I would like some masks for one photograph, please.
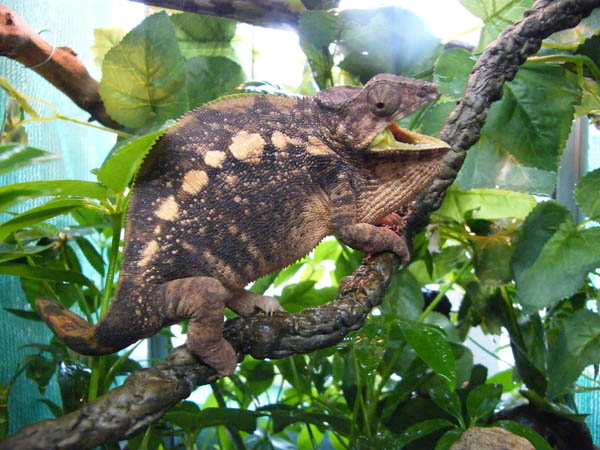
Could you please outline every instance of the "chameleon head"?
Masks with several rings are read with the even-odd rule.
[[[323,115],[330,135],[344,148],[360,152],[380,152],[398,150],[419,150],[449,148],[449,145],[438,139],[409,131],[398,127],[395,122],[412,113],[440,96],[433,83],[389,74],[381,74],[372,78],[363,87],[349,86],[334,87],[320,92],[316,96],[317,103],[327,113]]]

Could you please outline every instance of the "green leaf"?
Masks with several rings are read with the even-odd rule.
[[[524,11],[532,6],[534,0],[495,0],[491,2],[487,0],[459,0],[462,5],[470,12],[484,21],[484,27],[481,32],[479,44],[475,52],[478,53],[482,52],[488,44],[495,40],[497,37],[505,28],[521,19]]]
[[[460,99],[464,92],[467,79],[475,60],[467,50],[458,48],[454,48],[443,52],[435,63],[434,70],[433,80],[436,84],[440,93],[454,99]]]
[[[35,164],[47,162],[58,159],[58,155],[51,153],[32,147],[18,143],[8,143],[4,144],[0,144],[0,174],[5,173],[20,168]]]
[[[95,290],[96,288],[93,282],[80,273],[73,271],[62,270],[24,264],[0,264],[0,274],[2,274],[18,276],[35,280],[64,282],[75,283],[87,286]]]
[[[591,218],[595,218],[600,216],[600,190],[600,168],[586,174],[583,178],[581,178],[577,184],[575,195],[575,199],[585,215]]]
[[[443,332],[438,326],[402,320],[400,322],[402,332],[408,342],[417,353],[421,359],[431,367],[446,383],[450,391],[454,390],[456,376],[454,355],[450,346],[446,340]]]
[[[48,181],[34,181],[12,184],[0,187],[0,211],[18,203],[34,198],[48,196],[70,196],[94,198],[103,201],[107,200],[109,193],[107,189],[98,183],[80,180],[52,180]]]
[[[174,26],[175,33],[181,53],[185,59],[193,58],[199,56],[220,56],[235,60],[235,53],[231,45],[231,41],[235,35],[237,23],[233,20],[190,13],[171,14],[170,19]]]
[[[11,232],[27,227],[35,225],[47,219],[63,214],[67,213],[75,209],[82,208],[88,208],[97,211],[106,212],[103,207],[94,202],[85,199],[71,198],[59,198],[49,201],[43,205],[29,210],[19,215],[0,225],[0,242],[8,237]]]
[[[436,387],[429,390],[429,394],[432,401],[438,406],[456,419],[458,424],[463,428],[465,423],[463,419],[461,402],[456,392],[448,390],[445,384],[441,384]]]
[[[272,385],[275,374],[273,364],[269,362],[246,358],[242,364],[242,372],[246,379],[250,391],[254,396],[258,396],[267,390]]]
[[[94,61],[98,67],[102,67],[103,60],[107,52],[118,44],[127,33],[126,29],[118,28],[94,28],[94,42],[90,49],[94,55]]]
[[[411,11],[394,7],[386,7],[373,9],[342,10],[339,15],[342,25],[340,40],[342,44],[340,47],[345,59],[338,65],[344,70],[356,76],[364,83],[377,73],[391,73],[407,76],[414,76],[431,69],[442,49],[439,39],[431,33],[423,20]]]
[[[579,22],[577,26],[555,33],[545,40],[543,42],[561,46],[576,46],[580,45],[583,39],[589,39],[597,32],[600,27],[600,10],[595,9],[590,15]]]
[[[34,311],[23,310],[19,309],[7,308],[3,308],[3,309],[11,314],[15,315],[17,317],[27,320],[36,321],[38,322],[42,320],[38,314]]]
[[[500,232],[486,236],[477,236],[471,243],[473,250],[473,261],[476,274],[483,284],[487,286],[500,286],[511,282],[512,278],[512,273],[510,269],[510,262],[515,249],[516,231],[500,230]]]
[[[551,347],[548,373],[549,379],[547,396],[551,399],[563,394],[568,387],[576,381],[586,367],[600,363],[600,315],[586,309],[580,309],[568,317],[563,321]]]
[[[528,440],[535,448],[535,450],[552,450],[552,448],[543,437],[531,428],[517,422],[509,420],[502,420],[493,423],[491,426],[499,427],[511,432]]]
[[[135,138],[112,153],[99,170],[97,176],[99,181],[112,189],[118,193],[122,193],[132,180],[137,173],[145,157],[162,134],[167,131],[168,127],[149,134]]]
[[[384,315],[393,320],[397,318],[402,318],[410,320],[417,320],[424,308],[424,300],[421,290],[421,286],[411,272],[405,268],[394,275],[386,292],[384,301],[380,307]]]
[[[37,384],[40,394],[44,394],[49,382],[57,368],[57,360],[47,358],[38,354],[30,355],[23,358],[21,362],[26,368],[25,370],[26,376]]]
[[[189,103],[190,110],[232,91],[242,83],[245,79],[244,73],[240,65],[230,59],[220,56],[199,56],[186,60],[187,84]]]
[[[490,188],[508,190],[538,195],[552,196],[555,188],[556,178],[556,173],[532,167],[528,167],[522,164],[502,146],[483,137],[468,151],[466,159],[457,177],[455,184],[458,188],[465,190],[480,188]]]
[[[281,431],[290,424],[298,422],[303,422],[313,424],[319,426],[326,426],[343,436],[349,435],[352,425],[351,420],[344,416],[340,415],[316,413],[311,412],[289,405],[278,403],[257,408],[257,413],[267,412],[273,420],[273,430],[276,434]]]
[[[452,187],[447,190],[445,198],[440,209],[434,214],[459,222],[463,222],[468,213],[472,211],[472,219],[478,219],[495,220],[510,217],[524,219],[537,204],[535,198],[530,195],[509,191],[505,191],[497,189],[475,189],[464,191]]]
[[[178,117],[188,109],[184,60],[180,53],[173,26],[166,13],[162,12],[147,17],[143,22],[128,33],[119,44],[110,50],[105,56],[102,68],[103,75],[99,86],[99,90],[109,115],[114,119],[127,127],[134,128],[148,127],[162,123],[166,120]]]
[[[464,432],[464,430],[455,428],[446,432],[437,442],[434,450],[449,450],[456,441],[458,441]]]
[[[474,426],[478,420],[492,414],[496,406],[500,401],[502,393],[502,385],[498,384],[484,384],[476,387],[468,394],[466,402],[467,412],[470,419],[470,426]]]
[[[513,257],[512,266],[517,286],[517,293],[525,313],[530,313],[550,305],[559,300],[573,295],[581,286],[588,272],[600,266],[600,228],[577,230],[567,209],[555,202],[546,202],[537,206],[523,224],[522,235]]]
[[[339,38],[340,26],[340,18],[332,11],[314,11],[308,10],[300,14],[298,22],[298,33],[300,41],[300,45],[306,56],[312,70],[313,76],[320,89],[324,89],[332,86],[333,82],[331,70],[334,64],[333,57],[329,51],[329,45]]]
[[[561,67],[551,66],[526,66],[520,68],[514,80],[504,85],[504,94],[501,100],[492,104],[482,131],[482,136],[499,146],[515,157],[517,161],[525,165],[548,171],[557,171],[559,158],[571,129],[571,122],[574,115],[574,104],[579,102],[581,94],[574,74]]]
[[[55,242],[45,245],[28,245],[24,247],[18,247],[11,245],[0,245],[0,263],[22,258],[44,252],[45,251],[55,246]]]
[[[165,417],[169,420],[176,423],[180,426],[185,429],[195,428],[199,429],[207,427],[220,425],[249,433],[253,433],[256,429],[256,420],[259,414],[253,411],[230,408],[205,408],[199,411],[169,411]]]
[[[79,247],[85,257],[90,264],[100,275],[104,275],[104,269],[105,263],[104,259],[93,244],[83,237],[80,236],[75,238],[75,241]]]
[[[429,419],[420,422],[409,427],[400,433],[398,439],[394,441],[394,444],[398,446],[397,448],[401,448],[413,441],[436,431],[455,426],[452,423],[444,419]]]

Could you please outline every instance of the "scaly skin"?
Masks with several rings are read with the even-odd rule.
[[[224,308],[228,307],[245,316],[258,308],[270,313],[279,308],[277,300],[243,291],[245,285],[263,275],[281,269],[308,254],[326,235],[333,234],[346,244],[365,253],[394,252],[406,263],[409,259],[409,247],[403,235],[405,220],[413,208],[412,201],[437,175],[449,146],[419,135],[407,135],[395,126],[392,130],[397,139],[417,139],[405,150],[368,147],[378,133],[438,96],[433,84],[390,75],[377,75],[363,87],[346,86],[327,89],[314,97],[244,96],[213,102],[187,114],[157,142],[137,177],[127,218],[123,264],[114,300],[106,316],[94,327],[48,299],[38,300],[38,311],[58,336],[74,350],[87,354],[112,353],[173,323],[189,318],[187,345],[192,352],[224,376],[234,372],[238,359],[230,344],[222,336]],[[387,216],[397,210],[402,216]]]

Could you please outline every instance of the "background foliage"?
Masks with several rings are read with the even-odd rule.
[[[495,424],[527,437],[539,449],[550,448],[541,436],[514,421],[497,421],[493,412],[525,400],[547,411],[582,421],[574,401],[578,379],[586,367],[600,363],[597,273],[600,262],[600,230],[594,221],[600,216],[600,169],[582,177],[573,195],[587,220],[578,224],[566,207],[553,200],[560,158],[574,118],[600,113],[600,48],[597,44],[600,18],[597,12],[573,31],[551,36],[537,56],[531,57],[505,89],[503,99],[492,106],[479,143],[471,150],[455,184],[427,228],[415,238],[412,264],[398,272],[382,305],[363,328],[336,347],[272,362],[246,358],[235,375],[213,384],[204,404],[183,401],[143,434],[129,441],[130,448],[292,448],[447,448],[470,426]],[[30,306],[9,311],[19,320],[39,320],[31,307],[37,297],[48,296],[77,309],[93,323],[107,310],[119,268],[122,226],[132,177],[150,147],[174,118],[218,96],[248,91],[293,95],[270,83],[247,82],[232,45],[236,24],[228,20],[158,11],[125,35],[115,30],[97,30],[95,50],[103,68],[100,91],[109,114],[125,127],[93,182],[74,180],[33,181],[0,187],[0,207],[7,217],[0,227],[0,273],[19,276]],[[467,76],[478,55],[506,25],[518,19],[531,0],[461,0],[464,7],[484,20],[480,42],[474,50],[443,45],[413,13],[395,7],[356,11],[308,10],[302,3],[298,34],[310,68],[297,92],[309,94],[341,82],[358,84],[383,71],[435,81],[443,95],[433,104],[403,120],[403,126],[434,136],[462,94]],[[129,353],[91,358],[75,354],[54,339],[30,345],[37,352],[23,359],[14,374],[35,380],[42,395],[52,376],[58,375],[61,404],[43,399],[54,416],[64,414],[99,396],[140,366]],[[363,256],[333,240],[327,240],[305,259],[252,285],[255,292],[279,289],[282,306],[292,312],[333,300],[340,280],[356,268]],[[53,159],[51,150],[28,147],[25,120],[40,120],[33,101],[0,80],[9,97],[0,143],[0,173]],[[473,363],[472,351],[465,344],[473,326],[495,336],[507,332],[515,364],[490,378],[485,367]],[[39,197],[48,201],[19,214],[10,212],[14,206]],[[8,410],[0,409],[0,433],[7,434]],[[60,227],[46,220],[67,214],[70,226]],[[8,397],[12,380],[3,380],[2,397]],[[459,300],[451,305],[446,295],[451,290]]]

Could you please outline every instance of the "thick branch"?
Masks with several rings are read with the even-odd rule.
[[[416,207],[415,212],[409,223],[410,234],[414,234],[427,224],[430,214],[440,206],[447,189],[456,177],[466,155],[466,150],[477,142],[491,103],[502,97],[504,83],[513,79],[519,67],[531,55],[538,51],[543,40],[555,32],[574,27],[594,9],[600,7],[600,0],[538,0],[531,9],[525,11],[523,19],[519,22],[506,28],[481,56],[472,71],[467,83],[465,93],[458,105],[447,119],[440,133],[440,138],[450,144],[454,149],[445,156],[445,165],[440,174],[440,178],[415,200]]]
[[[163,362],[152,368],[140,371],[128,377],[124,384],[78,410],[57,419],[48,419],[23,428],[0,445],[0,450],[24,450],[77,449],[90,448],[107,441],[126,439],[134,435],[158,419],[175,404],[188,396],[196,386],[217,380],[215,371],[197,360],[183,346],[174,350]],[[293,354],[306,353],[338,343],[351,331],[360,328],[372,307],[380,304],[383,299],[387,285],[399,264],[398,258],[390,253],[367,259],[353,276],[346,278],[340,287],[337,301],[315,308],[309,308],[295,315],[279,311],[272,316],[258,314],[248,319],[237,318],[227,321],[224,334],[236,350],[240,359],[248,353],[258,358],[280,358]]]
[[[64,93],[81,108],[90,113],[92,119],[112,128],[121,128],[121,126],[110,118],[106,112],[104,105],[98,91],[98,82],[91,77],[74,51],[67,47],[60,47],[54,48],[36,32],[15,12],[5,6],[0,5],[0,56],[6,56],[21,63],[39,74]]]
[[[188,12],[221,17],[264,27],[285,28],[293,28],[297,26],[299,13],[291,10],[287,0],[214,0],[210,1],[202,0],[131,0],[136,2],[143,3],[148,5]],[[327,0],[320,0],[320,4],[332,3]]]
[[[171,406],[187,396],[195,386],[208,383],[216,379],[214,371],[199,363],[182,347],[173,351],[165,361],[154,368],[141,371],[129,377],[125,384],[75,412],[58,419],[47,420],[23,428],[0,446],[0,450],[21,449],[88,448],[110,440],[120,440],[134,434],[161,417]],[[501,97],[503,83],[513,78],[519,65],[530,55],[538,50],[542,39],[556,31],[574,26],[600,4],[598,0],[539,0],[533,9],[527,12],[521,22],[509,28],[484,52],[469,79],[465,95],[444,126],[441,137],[455,148],[448,156],[440,177],[418,201],[416,218],[411,222],[411,232],[415,233],[422,227],[431,212],[438,207],[446,189],[453,180],[464,159],[465,151],[477,141],[490,104]],[[260,358],[278,358],[297,353],[304,353],[339,342],[349,331],[360,327],[371,307],[381,302],[388,282],[397,267],[397,259],[388,253],[369,260],[340,289],[337,301],[321,307],[309,309],[297,315],[278,313],[272,317],[257,315],[248,320],[234,319],[226,324],[226,337],[241,355],[250,354]]]

